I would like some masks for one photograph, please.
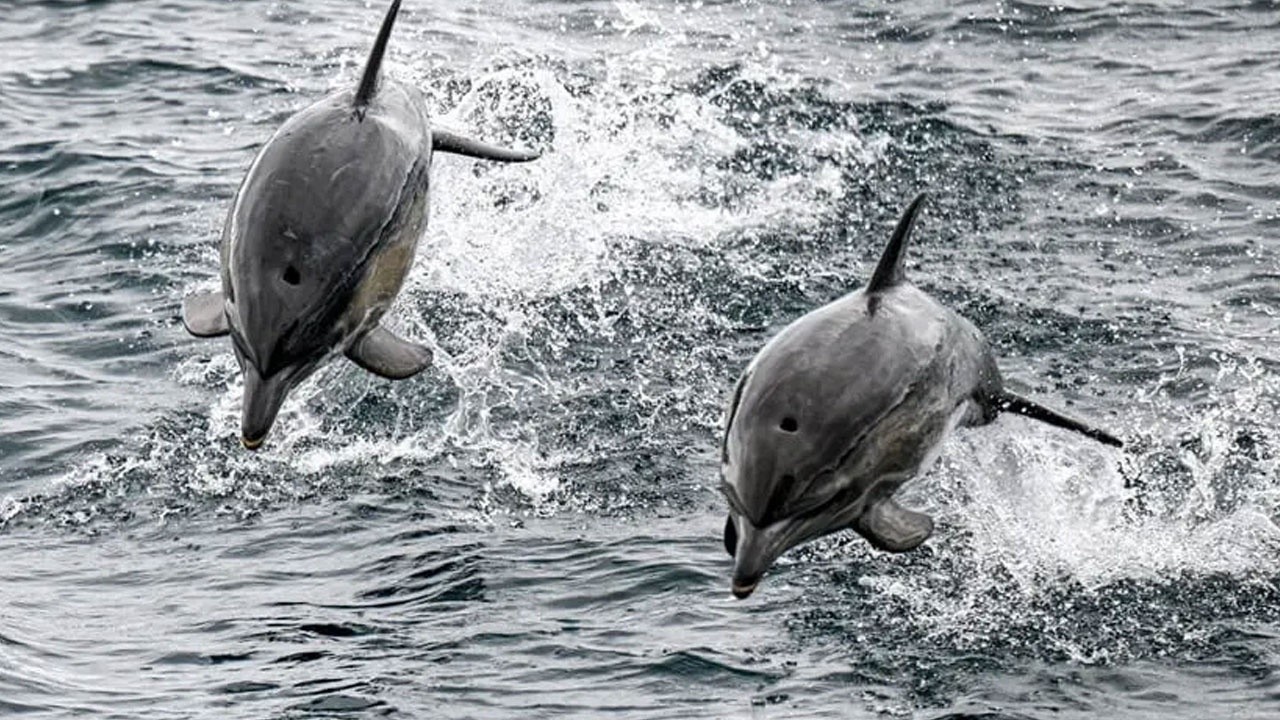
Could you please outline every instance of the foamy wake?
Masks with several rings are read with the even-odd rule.
[[[211,398],[196,419],[167,419],[123,450],[97,454],[67,469],[42,495],[103,493],[147,483],[149,492],[266,502],[301,495],[354,469],[438,461],[444,454],[497,474],[503,482],[536,501],[562,487],[562,467],[590,458],[541,434],[539,426],[498,412],[539,396],[550,409],[577,388],[562,386],[544,366],[555,359],[524,353],[517,367],[509,359],[527,343],[559,328],[535,303],[575,291],[594,298],[628,271],[629,250],[643,244],[709,247],[744,230],[783,223],[793,231],[817,230],[822,215],[810,209],[840,195],[840,175],[828,165],[807,165],[742,189],[743,202],[730,209],[705,201],[705,194],[736,172],[722,162],[744,143],[713,98],[689,92],[674,40],[658,33],[631,56],[606,58],[602,76],[590,78],[541,58],[495,56],[489,68],[471,72],[469,89],[440,120],[443,125],[495,142],[540,147],[545,155],[533,164],[507,165],[440,156],[433,171],[432,219],[414,270],[387,321],[394,328],[434,347],[437,368],[410,383],[452,383],[457,403],[440,419],[419,427],[418,395],[397,385],[392,401],[407,403],[373,438],[341,420],[345,410],[385,390],[338,358],[288,397],[266,448],[250,455],[236,447],[242,386],[227,342],[197,343],[173,373],[177,382]],[[437,338],[441,320],[418,311],[443,295],[485,312],[449,338]],[[592,337],[563,339],[607,345],[611,340],[610,319],[588,306],[571,305]],[[790,141],[863,150],[858,138],[798,129]],[[739,77],[757,76],[780,88],[794,82],[762,63],[745,67]],[[97,511],[87,499],[63,520],[91,522]],[[0,506],[0,518],[19,516],[25,504],[11,497]],[[428,65],[393,70],[423,79],[439,72]]]
[[[1139,399],[1123,430],[1131,445],[1123,451],[1097,446],[1076,436],[1020,418],[1006,416],[990,427],[960,432],[935,471],[907,494],[909,504],[926,508],[941,521],[942,534],[931,542],[939,556],[923,561],[944,571],[921,570],[910,558],[875,557],[871,571],[856,577],[858,583],[910,610],[884,621],[905,624],[949,647],[1039,654],[1064,653],[1079,662],[1106,662],[1154,652],[1178,652],[1205,641],[1211,628],[1202,608],[1237,602],[1229,588],[1216,599],[1150,601],[1206,578],[1227,576],[1247,597],[1251,582],[1269,586],[1280,569],[1280,529],[1274,521],[1280,509],[1275,457],[1268,449],[1255,453],[1264,460],[1238,464],[1241,432],[1261,431],[1272,445],[1275,430],[1265,426],[1274,415],[1279,379],[1254,362],[1224,361],[1217,383],[1193,412],[1158,389]],[[1127,626],[1142,627],[1140,648],[1118,644],[1112,634]],[[1160,603],[1174,603],[1185,616],[1166,615]]]

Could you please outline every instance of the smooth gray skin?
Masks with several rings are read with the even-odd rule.
[[[931,523],[905,528],[901,539],[858,522],[872,509],[887,502],[903,483],[926,470],[954,425],[987,424],[996,414],[988,399],[1000,388],[1000,375],[990,351],[977,328],[907,282],[870,297],[862,289],[797,319],[764,347],[745,372],[728,423],[722,458],[723,491],[730,502],[734,536],[733,591],[742,598],[749,594],[775,560],[787,549],[829,533],[853,527],[882,549],[909,549],[924,540],[932,530]],[[877,512],[901,511],[890,503]]]
[[[290,118],[261,149],[238,190],[224,227],[221,249],[222,292],[189,296],[183,303],[183,322],[191,333],[204,338],[230,334],[245,381],[241,444],[250,450],[261,446],[287,393],[334,353],[343,353],[368,371],[396,380],[412,376],[430,364],[430,350],[399,338],[377,324],[402,286],[427,223],[429,178],[433,150],[514,163],[536,159],[539,154],[493,147],[449,132],[432,130],[420,91],[389,78],[380,79],[379,70],[401,0],[392,0],[358,87],[332,94]]]
[[[362,119],[352,112],[353,89],[335,93],[290,118],[261,150],[237,193],[225,226],[221,248],[223,293],[234,346],[245,379],[242,438],[247,448],[261,444],[287,394],[333,352],[345,352],[353,342],[375,327],[402,286],[427,223],[431,133],[423,99],[416,89],[386,78]]]
[[[738,384],[728,410],[722,452],[722,489],[731,507],[725,530],[725,548],[734,558],[732,590],[739,599],[749,595],[772,564],[785,550],[831,532],[853,528],[878,549],[901,553],[919,546],[934,531],[929,516],[900,507],[891,497],[906,481],[928,470],[951,431],[958,425],[984,425],[1003,411],[1015,412],[1121,448],[1121,439],[1005,390],[995,359],[986,340],[973,324],[935,301],[904,278],[903,261],[910,234],[926,196],[920,195],[906,210],[867,286],[796,320],[769,342],[748,366]]]

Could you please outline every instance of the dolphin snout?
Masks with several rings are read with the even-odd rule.
[[[756,589],[769,565],[764,565],[750,558],[745,563],[740,560],[743,556],[740,554],[735,560],[735,564],[731,580],[731,591],[734,597],[741,600],[750,596]]]
[[[734,561],[731,585],[731,591],[736,598],[744,599],[752,594],[767,571],[781,551],[777,544],[774,531],[778,528],[774,525],[764,529],[756,528],[750,521],[739,518],[740,523],[736,547],[733,555]]]
[[[731,584],[731,591],[735,598],[740,599],[744,599],[750,596],[758,584],[759,577],[748,580],[741,580],[735,576]]]
[[[246,363],[244,374],[244,392],[241,431],[241,443],[247,450],[256,450],[261,447],[275,420],[281,405],[288,391],[289,385],[280,374],[263,379],[251,363]]]

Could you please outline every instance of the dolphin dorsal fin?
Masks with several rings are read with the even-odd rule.
[[[366,64],[361,81],[355,94],[353,104],[360,118],[363,119],[365,109],[371,101],[377,90],[380,67],[384,56],[389,37],[400,7],[401,0],[393,0],[391,5],[384,19]]]
[[[917,216],[924,202],[927,198],[927,193],[920,193],[906,209],[879,261],[872,277],[864,290],[868,295],[891,287],[904,281],[903,264],[905,250]]]

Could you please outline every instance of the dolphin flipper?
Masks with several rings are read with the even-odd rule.
[[[230,329],[225,310],[225,298],[221,291],[195,294],[184,298],[182,308],[182,321],[185,328],[192,335],[203,338],[223,336],[229,334]]]
[[[490,145],[438,128],[433,128],[431,132],[432,136],[432,146],[434,151],[461,155],[471,157],[506,162],[526,162],[540,158],[540,153],[533,151],[512,150]]]
[[[365,370],[386,378],[396,380],[408,378],[419,373],[431,364],[433,354],[429,348],[403,339],[382,327],[376,327],[353,344],[346,352],[347,357]]]
[[[732,515],[728,515],[724,530],[724,547],[730,557],[736,556],[736,549],[738,541],[738,533]]]
[[[928,515],[903,508],[890,498],[885,498],[869,506],[853,525],[854,529],[878,549],[894,553],[904,552],[914,549],[932,534],[935,525]]]

